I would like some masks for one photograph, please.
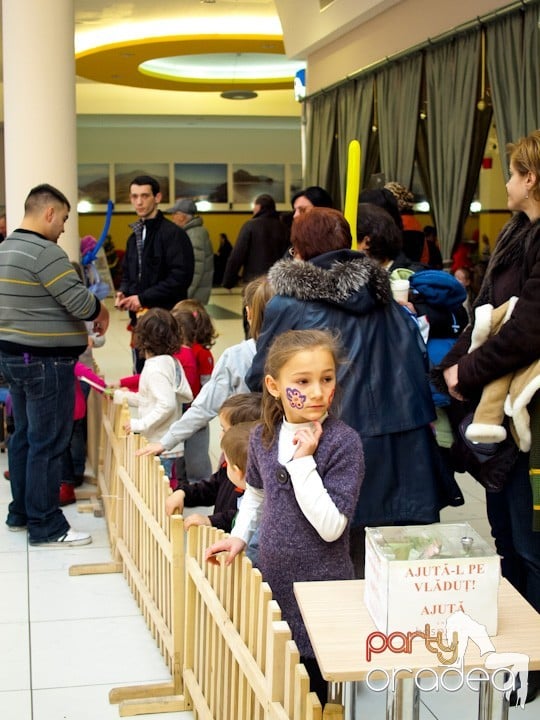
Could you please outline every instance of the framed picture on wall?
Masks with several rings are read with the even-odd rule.
[[[303,182],[302,171],[302,164],[292,164],[289,166],[290,178],[290,195],[291,197],[297,192],[304,188]]]
[[[211,203],[228,203],[227,163],[212,164],[176,163],[174,166],[174,200],[180,198],[190,198],[197,202],[204,201]]]
[[[87,202],[93,205],[99,205],[106,204],[111,197],[110,191],[109,164],[78,164],[78,200]]]
[[[169,167],[168,163],[147,163],[143,164],[123,163],[115,163],[114,167],[115,177],[115,200],[117,204],[130,204],[129,189],[132,180],[136,177],[142,175],[148,175],[154,178],[159,182],[162,197],[161,204],[170,204]]]
[[[257,196],[264,193],[271,195],[277,204],[285,202],[285,166],[276,164],[234,164],[233,169],[233,203],[240,205],[251,205]]]

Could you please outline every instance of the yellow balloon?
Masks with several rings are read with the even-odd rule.
[[[344,209],[344,215],[350,225],[352,237],[352,249],[357,250],[357,237],[356,230],[360,181],[361,149],[359,141],[355,139],[349,143],[348,152],[345,204]]]

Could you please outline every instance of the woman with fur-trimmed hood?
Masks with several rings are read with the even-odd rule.
[[[439,521],[439,509],[449,503],[433,434],[429,424],[436,418],[428,384],[425,348],[415,323],[392,298],[387,271],[363,254],[350,250],[352,240],[349,225],[340,212],[326,208],[314,208],[293,221],[291,241],[294,261],[283,260],[276,263],[269,272],[269,279],[276,293],[267,306],[253,366],[246,379],[252,390],[260,389],[268,347],[275,336],[287,330],[312,328],[327,329],[338,333],[347,358],[339,373],[341,418],[359,432],[364,446],[366,473],[353,523],[360,531],[351,535],[351,546],[361,552],[364,541],[363,527],[367,525],[430,523]],[[354,557],[358,574],[361,561]]]

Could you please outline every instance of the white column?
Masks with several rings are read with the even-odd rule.
[[[17,228],[24,213],[24,201],[30,189],[41,183],[49,183],[64,193],[71,204],[70,218],[60,239],[60,243],[72,259],[79,258],[79,238],[77,212],[77,166],[74,31],[74,0],[2,0],[3,69],[4,85],[4,125],[7,231]]]

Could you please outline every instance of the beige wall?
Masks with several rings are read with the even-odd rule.
[[[455,27],[492,11],[510,4],[510,0],[477,0],[473,3],[469,0],[454,0],[450,3],[443,0],[403,0],[401,2],[333,42],[308,56],[307,88],[309,94],[340,81],[364,68],[450,30]]]
[[[124,162],[200,162],[239,163],[301,163],[300,118],[254,119],[249,123],[240,117],[237,121],[224,119],[221,123],[207,118],[178,119],[156,116],[145,116],[124,118],[120,116],[86,116],[78,119],[78,163]]]

